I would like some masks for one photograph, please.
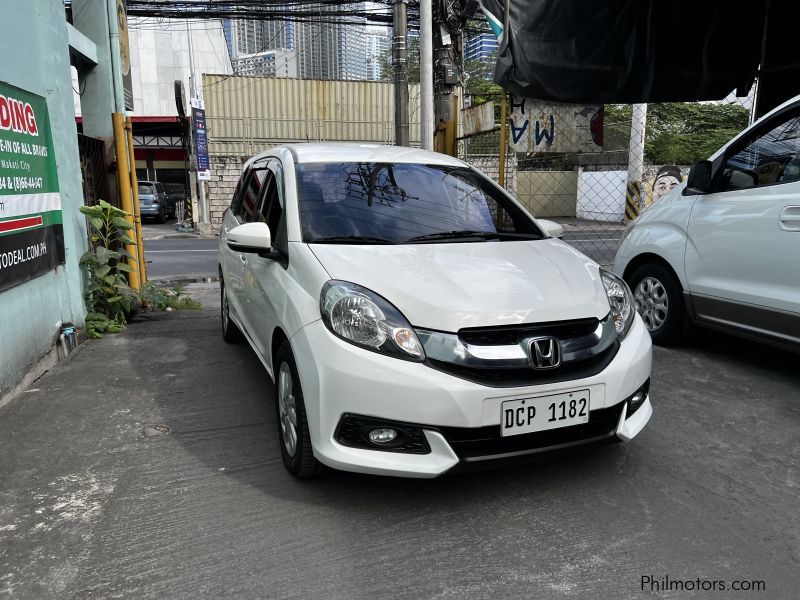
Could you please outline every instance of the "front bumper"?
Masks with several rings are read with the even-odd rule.
[[[595,441],[594,436],[617,437],[625,442],[631,439],[646,425],[652,412],[649,396],[634,414],[628,418],[623,401],[643,385],[651,375],[651,340],[639,316],[611,363],[600,373],[586,378],[547,384],[509,388],[497,388],[470,382],[418,363],[400,360],[359,348],[332,335],[320,320],[301,329],[291,340],[302,386],[314,453],[318,460],[333,468],[364,473],[412,477],[435,477],[469,459],[450,434],[454,431],[499,427],[502,401],[514,398],[545,395],[578,389],[590,389],[590,424],[601,416],[613,420],[607,430],[587,438],[571,439],[570,427],[547,434],[554,444],[515,452],[542,452],[560,447]],[[347,447],[335,441],[335,432],[342,416],[348,413],[422,425],[431,452],[426,454],[411,454]],[[501,451],[488,458],[504,458]],[[560,441],[558,431],[565,433]]]

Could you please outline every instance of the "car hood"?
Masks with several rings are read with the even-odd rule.
[[[414,326],[453,332],[465,327],[491,326],[554,321],[590,317],[603,318],[610,309],[595,263],[562,241],[553,239],[529,241],[392,245],[351,245],[309,244],[311,249],[332,278],[356,283],[376,292],[396,306]]]

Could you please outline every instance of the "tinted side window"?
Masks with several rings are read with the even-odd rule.
[[[766,131],[763,130],[745,142],[743,146],[737,146],[727,158],[720,183],[720,191],[734,190],[800,181],[800,115],[796,110],[773,121]]]
[[[243,187],[244,183],[249,175],[249,170],[245,170],[240,177],[235,188],[232,198],[230,207],[231,213],[238,217],[241,205],[241,191]]]
[[[260,202],[267,171],[263,168],[253,168],[250,171],[240,193],[234,213],[240,221],[247,222],[253,222],[259,220],[260,210]]]

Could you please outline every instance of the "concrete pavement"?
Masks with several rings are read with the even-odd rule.
[[[656,349],[652,388],[655,412],[649,427],[631,444],[584,450],[526,467],[457,475],[431,481],[387,479],[331,472],[315,481],[297,482],[284,471],[279,457],[270,382],[249,348],[224,344],[218,330],[216,285],[189,286],[208,305],[206,310],[143,315],[122,334],[92,341],[0,411],[0,598],[364,598],[387,595],[396,598],[790,598],[800,596],[800,468],[797,356],[721,336],[703,334],[683,349]],[[764,580],[767,590],[759,593],[641,591],[641,577],[678,580]]]

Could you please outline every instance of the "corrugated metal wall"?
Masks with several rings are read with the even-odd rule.
[[[210,154],[247,156],[280,142],[318,141],[365,141],[387,143],[394,143],[394,84],[381,82],[310,80],[241,76],[203,75],[203,92],[207,115],[209,147]],[[410,118],[410,144],[419,144],[419,86],[411,86],[409,106]]]

